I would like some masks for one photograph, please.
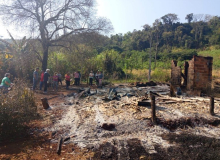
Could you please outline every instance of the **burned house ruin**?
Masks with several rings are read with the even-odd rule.
[[[182,71],[181,67],[177,66],[177,61],[173,60],[172,59],[171,72],[171,85],[175,87],[185,86],[187,90],[195,90],[204,91],[210,88],[211,88],[212,76],[212,71],[213,57],[207,57],[197,56],[193,56],[192,60],[189,61],[184,63],[184,73],[182,73]],[[183,84],[182,81],[182,77],[183,79]]]

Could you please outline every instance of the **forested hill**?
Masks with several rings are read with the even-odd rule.
[[[177,14],[169,14],[165,15],[159,19],[156,19],[152,26],[147,24],[143,25],[143,29],[138,31],[139,30],[134,30],[133,32],[129,32],[123,35],[121,34],[111,35],[110,45],[117,48],[118,47],[123,50],[136,50],[141,51],[146,49],[150,47],[150,40],[152,35],[152,46],[153,48],[163,52],[170,52],[173,47],[189,49],[196,49],[205,47],[211,45],[215,45],[220,44],[220,17],[216,16],[212,16],[203,14],[195,14],[191,13],[186,16],[187,23],[180,23]]]
[[[199,51],[209,50],[209,46],[215,46],[215,49],[220,49],[220,17],[203,14],[189,14],[184,18],[188,21],[185,23],[180,23],[177,14],[173,14],[169,13],[156,20],[152,25],[143,24],[143,30],[135,30],[132,32],[127,32],[125,35],[121,34],[111,35],[103,47],[98,48],[98,54],[101,54],[107,50],[113,50],[119,54],[117,59],[121,59],[122,62],[121,67],[123,68],[130,69],[134,68],[137,69],[144,68],[148,68],[149,54],[152,58],[152,68],[160,67],[165,68],[169,68],[169,64],[171,59],[175,59],[181,61],[187,60],[191,59],[193,55],[197,55]],[[218,62],[214,62],[215,65]]]

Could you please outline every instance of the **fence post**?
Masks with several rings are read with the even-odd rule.
[[[151,114],[151,119],[154,124],[156,124],[156,110],[155,101],[155,97],[153,94],[151,97],[151,111],[152,109]]]
[[[214,115],[214,97],[210,97],[210,114],[213,115]]]

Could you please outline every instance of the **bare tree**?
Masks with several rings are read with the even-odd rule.
[[[68,43],[58,43],[64,41],[67,37],[76,33],[89,32],[94,32],[94,31],[107,33],[112,30],[112,26],[110,22],[105,18],[97,18],[95,15],[95,0],[3,0],[0,5],[0,13],[3,17],[4,22],[8,24],[13,24],[24,29],[25,30],[29,30],[32,34],[33,38],[38,39],[42,47],[43,56],[42,61],[42,68],[44,71],[47,67],[48,55],[49,47],[53,46],[57,46],[66,47]]]

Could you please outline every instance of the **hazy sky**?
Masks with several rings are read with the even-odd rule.
[[[155,19],[159,18],[166,14],[170,13],[174,13],[178,15],[180,22],[186,22],[185,17],[188,13],[201,14],[205,14],[216,15],[220,16],[220,0],[97,0],[98,5],[97,7],[98,15],[104,17],[109,18],[112,23],[115,31],[111,34],[122,33],[126,33],[135,29],[139,30],[143,28],[141,27],[146,24],[152,25]],[[9,27],[10,32],[12,32],[14,36],[18,38],[24,36],[20,32],[16,32],[16,28]],[[4,28],[0,22],[0,36],[8,37],[5,26]]]
[[[98,11],[99,15],[106,17],[110,19],[114,27],[116,33],[125,33],[129,31],[133,31],[135,29],[139,30],[143,28],[141,27],[146,24],[152,25],[155,19],[159,18],[169,13],[173,13],[177,14],[181,22],[186,22],[185,18],[187,14],[191,13],[198,14],[205,14],[216,15],[220,16],[220,0],[97,0],[98,4]]]

